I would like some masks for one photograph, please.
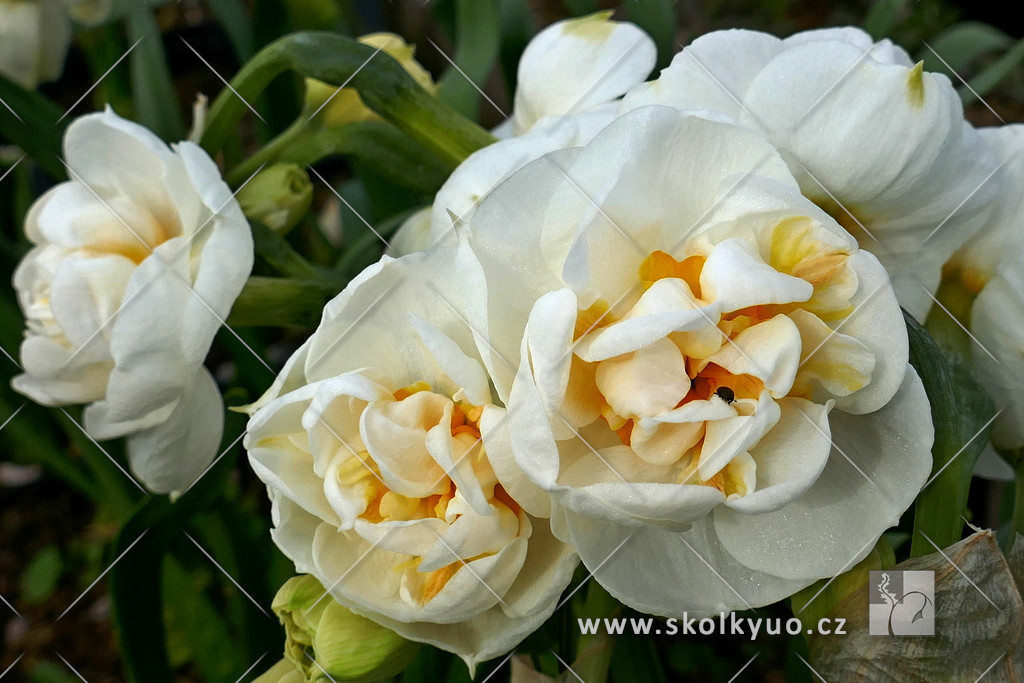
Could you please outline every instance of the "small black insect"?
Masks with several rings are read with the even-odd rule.
[[[721,386],[716,389],[715,394],[724,401],[728,404],[730,404],[735,400],[735,396],[734,391],[730,388],[725,386]]]

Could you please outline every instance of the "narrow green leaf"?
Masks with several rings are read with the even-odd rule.
[[[975,76],[969,81],[970,89],[964,87],[959,90],[962,101],[966,104],[969,104],[991,92],[996,86],[1024,61],[1024,38],[1002,56]]]
[[[223,494],[228,477],[235,465],[235,458],[229,454],[213,465],[210,470],[173,504],[167,496],[150,496],[124,524],[117,534],[111,553],[111,559],[120,558],[111,567],[108,576],[122,665],[127,680],[133,683],[171,683],[172,679],[166,644],[166,630],[163,618],[163,595],[162,586],[163,560],[170,540],[181,535],[181,529],[188,519]],[[226,417],[225,434],[234,437],[244,425],[244,417],[229,412]]]
[[[876,41],[888,36],[897,21],[899,14],[909,2],[909,0],[875,0],[865,19],[863,27]]]
[[[4,139],[22,149],[54,178],[60,180],[67,176],[61,161],[61,142],[67,119],[60,121],[63,112],[57,105],[38,93],[24,88],[0,74],[0,139]]]
[[[232,88],[222,92],[212,105],[201,145],[210,153],[218,152],[246,109],[245,100],[253,100],[280,74],[290,71],[334,85],[346,83],[357,90],[367,105],[447,163],[456,164],[477,149],[493,142],[493,137],[443,104],[420,87],[410,75],[391,57],[371,47],[332,33],[302,32],[283,37],[262,50],[240,70],[231,83]]]
[[[321,271],[293,249],[284,236],[269,228],[259,221],[250,219],[250,224],[254,240],[254,246],[256,253],[281,275],[294,278],[314,280],[322,276]]]
[[[653,38],[657,47],[658,58],[656,68],[660,69],[666,67],[680,48],[676,42],[675,34],[677,22],[677,12],[678,4],[677,0],[637,0],[627,5],[630,20],[637,25]]]
[[[480,112],[481,95],[477,88],[484,89],[498,57],[500,38],[499,16],[496,0],[456,0],[456,53],[454,59],[455,66],[450,66],[440,81],[438,96],[440,100],[470,120],[478,120]]]
[[[133,43],[139,41],[129,56],[133,97],[138,121],[166,140],[180,140],[184,135],[184,126],[162,41],[162,34],[149,8],[140,3],[128,16],[127,24],[129,40]]]
[[[955,353],[946,353],[912,317],[905,313],[910,345],[910,362],[920,376],[930,403],[935,435],[931,481],[918,496],[915,507],[911,557],[935,552],[928,538],[939,547],[946,547],[960,540],[969,486],[975,462],[988,441],[989,423],[995,412],[992,400],[978,384],[961,356]]]
[[[38,552],[32,559],[23,571],[19,579],[21,597],[27,604],[40,604],[52,595],[63,571],[63,562],[60,551],[55,545],[48,545]]]
[[[653,639],[649,637],[632,636],[617,638],[612,656],[609,672],[613,681],[641,680],[650,683],[667,683],[667,678]],[[645,615],[638,618],[644,619],[651,618]]]
[[[931,50],[926,49],[921,52],[925,70],[944,73],[953,76],[953,72],[960,72],[971,65],[975,59],[990,52],[1007,49],[1014,43],[1012,38],[993,26],[980,22],[963,22],[954,25],[943,31],[930,42]]]
[[[507,88],[507,92],[511,101],[514,94],[517,82],[518,66],[521,56],[527,45],[536,32],[536,28],[528,5],[520,0],[499,0],[500,24],[502,32],[501,41],[501,65]]]
[[[240,0],[206,0],[211,11],[225,31],[240,62],[246,62],[254,52],[254,42],[251,22],[244,3]]]

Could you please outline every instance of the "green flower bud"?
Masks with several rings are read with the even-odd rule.
[[[289,659],[285,658],[280,660],[276,664],[252,682],[254,683],[306,683],[306,678],[303,672]]]
[[[337,603],[313,576],[301,575],[291,579],[282,586],[275,597],[272,608],[286,628],[285,656],[304,674],[306,683],[325,683],[330,680],[352,683],[378,681],[395,676],[409,665],[417,653],[420,645],[406,640],[393,631],[354,613]],[[290,679],[280,679],[280,683],[291,683]],[[267,683],[278,683],[271,678]]]
[[[263,169],[237,193],[237,198],[246,216],[259,221],[282,234],[288,232],[306,213],[311,206],[313,189],[306,170],[294,164],[276,164]]]

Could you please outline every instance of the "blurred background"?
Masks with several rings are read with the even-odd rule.
[[[186,534],[168,532],[157,579],[146,574],[145,554],[118,538],[119,528],[146,499],[116,468],[125,462],[120,443],[94,444],[79,429],[80,409],[44,409],[10,390],[23,324],[9,278],[27,245],[20,229],[29,204],[62,173],[27,160],[6,144],[0,127],[0,350],[0,514],[0,679],[41,683],[122,681],[111,607],[109,567],[129,575],[136,565],[140,574],[121,598],[163,617],[164,634],[139,622],[142,638],[165,639],[179,681],[246,681],[280,658],[283,631],[267,609],[275,590],[294,570],[269,542],[269,514],[263,487],[247,469],[240,442],[245,420],[230,413],[216,475],[227,491],[181,524]],[[961,90],[970,121],[980,126],[1024,120],[1024,17],[1014,4],[989,0],[840,0],[629,0],[621,3],[590,0],[191,0],[151,4],[121,1],[105,25],[78,27],[61,78],[38,89],[67,120],[110,104],[118,113],[147,125],[167,140],[182,140],[191,124],[193,103],[201,93],[212,98],[252,55],[279,36],[298,30],[328,30],[352,36],[391,30],[416,47],[416,57],[439,84],[439,98],[487,128],[499,124],[510,111],[519,56],[532,35],[552,21],[605,9],[644,28],[658,42],[660,70],[685,43],[710,30],[741,27],[784,34],[835,25],[862,25],[876,38],[891,37],[933,70],[948,73]],[[318,163],[317,170],[332,186],[315,182],[315,212],[288,236],[293,246],[313,261],[353,274],[380,257],[380,245],[363,222],[364,218],[386,236],[410,211],[429,202],[431,193],[399,186],[338,156]],[[747,663],[738,680],[809,681],[811,675],[798,658],[808,651],[802,637],[745,638],[624,637],[617,643],[610,674],[613,681],[729,681]],[[208,362],[232,406],[252,402],[274,378],[260,359],[276,371],[308,333],[309,329],[248,328],[219,334]],[[266,121],[247,119],[239,148],[227,152],[242,157],[289,126],[302,107],[301,82],[283,76],[254,105]],[[1011,486],[977,481],[971,496],[972,521],[999,528],[1013,506]],[[468,680],[460,661],[426,647],[404,680]],[[572,623],[551,621],[519,650],[551,665],[548,644],[568,637]],[[759,616],[790,616],[782,605],[759,610]],[[507,665],[489,680],[508,680]],[[895,546],[905,539],[899,530],[889,534]],[[478,681],[495,670],[484,663]]]

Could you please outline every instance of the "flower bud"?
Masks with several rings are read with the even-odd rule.
[[[311,115],[318,113],[324,123],[328,126],[338,126],[349,123],[378,118],[362,101],[356,89],[347,87],[341,89],[314,79],[306,79],[305,109]],[[378,49],[394,58],[413,78],[422,87],[431,94],[435,94],[437,89],[430,75],[414,58],[415,46],[405,43],[401,37],[392,33],[373,33],[358,38],[359,42]]]
[[[402,671],[415,656],[420,646],[404,639],[394,632],[366,618],[355,614],[336,602],[313,576],[301,575],[286,581],[275,597],[272,608],[286,628],[285,657],[298,667],[310,683],[330,680],[354,682],[375,681],[392,677]],[[270,679],[266,683],[290,683],[290,678]]]
[[[261,222],[277,232],[286,233],[295,225],[309,209],[312,201],[312,185],[305,170],[294,164],[276,164],[265,169],[259,173],[238,192],[237,198],[246,216]]]
[[[280,660],[273,666],[252,682],[255,683],[305,683],[306,679],[304,674],[293,662],[286,658]]]

